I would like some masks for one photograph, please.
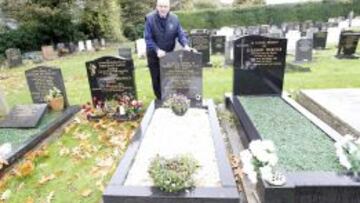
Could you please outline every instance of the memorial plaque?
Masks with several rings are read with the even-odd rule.
[[[131,48],[120,48],[118,49],[119,55],[119,56],[127,59],[132,59],[132,55]]]
[[[301,39],[297,41],[296,47],[295,62],[308,62],[312,61],[312,51],[313,47],[312,40],[310,39]]]
[[[225,43],[226,37],[224,36],[212,36],[211,38],[211,42],[212,54],[218,53],[223,54],[225,53]]]
[[[313,45],[314,49],[324,49],[326,48],[327,32],[316,32],[315,34],[314,32],[313,39]]]
[[[105,101],[117,100],[120,97],[125,95],[136,98],[137,97],[136,92],[133,61],[130,59],[121,58],[109,56],[105,56],[97,59],[93,61],[86,62],[87,73],[89,82],[93,105],[95,106],[104,104]]]
[[[18,105],[13,108],[10,112],[4,119],[0,120],[0,128],[31,128],[36,127],[40,120],[46,112],[47,108],[47,104],[32,104],[30,105]]]
[[[262,36],[258,36],[245,36],[236,40],[234,46],[234,77],[233,90],[234,95],[281,95],[283,87],[283,83],[286,61],[286,51],[287,41],[286,39],[272,38]]]
[[[22,58],[20,49],[14,48],[10,48],[5,51],[5,53],[9,67],[12,68],[10,67],[15,67],[21,65],[22,65]]]
[[[50,46],[42,46],[42,53],[44,60],[53,60],[57,58],[57,54],[56,53],[54,50],[53,46],[49,45]]]
[[[166,56],[160,59],[160,67],[162,100],[166,100],[170,96],[174,94],[182,94],[186,96],[190,99],[192,104],[196,106],[202,106],[202,57],[200,53],[196,53],[187,51],[180,50],[166,54]]]
[[[55,87],[59,89],[64,97],[65,107],[69,106],[62,74],[60,69],[56,68],[43,66],[40,66],[35,68],[25,71],[26,80],[29,87],[32,99],[34,103],[46,103],[45,98],[45,96],[49,94],[49,90],[54,88]]]
[[[199,30],[195,31],[192,31],[190,35],[191,41],[191,46],[199,52],[202,53],[202,57],[203,67],[210,67],[210,38],[207,30]]]
[[[338,51],[337,56],[341,58],[359,58],[353,54],[357,53],[356,52],[357,46],[358,46],[358,42],[360,37],[360,33],[356,33],[351,31],[345,31],[341,33],[338,47]]]

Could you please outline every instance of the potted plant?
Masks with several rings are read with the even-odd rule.
[[[179,116],[183,116],[187,111],[190,106],[190,100],[184,95],[178,94],[174,94],[165,102],[165,106],[167,106],[171,108],[174,113],[175,114]]]
[[[45,100],[54,111],[60,111],[64,109],[64,98],[61,92],[58,88],[54,87],[53,88],[49,90],[49,94],[45,96]]]
[[[154,186],[159,188],[163,191],[168,192],[178,192],[190,188],[194,187],[194,181],[192,177],[193,175],[199,167],[198,161],[193,158],[192,156],[188,155],[184,155],[176,157],[171,159],[167,159],[158,155],[151,161],[148,172],[154,183]]]

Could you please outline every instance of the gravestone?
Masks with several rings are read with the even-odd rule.
[[[106,42],[104,38],[101,38],[100,40],[100,44],[102,48],[105,48],[106,46]]]
[[[311,39],[307,39],[303,38],[303,39],[298,40],[296,47],[295,62],[308,62],[312,61],[312,56],[313,42]]]
[[[235,36],[231,36],[227,42],[226,40],[225,51],[225,65],[233,65],[234,59],[234,41],[235,41],[237,37]]]
[[[267,32],[267,36],[269,37],[276,38],[282,38],[283,36],[283,31],[276,26],[271,26],[269,32],[268,34]]]
[[[263,36],[258,36],[245,36],[236,40],[234,44],[234,73],[233,94],[236,95],[273,95],[271,94],[281,95],[283,87],[283,83],[285,68],[287,40],[279,38],[271,38]]]
[[[68,101],[65,87],[61,70],[62,69],[44,66],[39,66],[32,69],[25,71],[25,74],[27,82],[31,95],[32,99],[34,103],[46,103],[45,98],[45,96],[49,94],[49,90],[54,88],[55,87],[60,90],[64,98],[64,101],[65,107],[68,107],[69,105]]]
[[[139,58],[143,58],[146,57],[146,46],[145,39],[140,39],[136,40],[136,52]]]
[[[190,34],[191,42],[191,46],[199,52],[202,53],[203,68],[204,67],[211,67],[210,60],[210,37],[208,31],[205,29],[201,30],[192,30]]]
[[[90,40],[86,40],[86,50],[89,51],[94,51],[94,49],[92,45],[92,41]]]
[[[79,41],[78,44],[78,51],[80,52],[85,51],[85,45],[84,41]]]
[[[118,58],[120,57],[105,56],[92,61],[86,62],[87,74],[91,92],[92,100],[94,106],[103,105],[105,101],[111,101],[119,99],[119,97],[126,95],[130,97],[137,98],[134,74],[134,68],[132,59]]]
[[[360,32],[356,33],[357,32],[347,31],[343,31],[341,34],[338,46],[337,58],[341,58],[356,59],[360,57],[354,55],[356,52],[357,47],[360,36]]]
[[[202,106],[202,57],[200,53],[196,53],[187,51],[176,51],[168,54],[164,57],[160,59],[160,68],[162,100],[164,101],[170,96],[174,94],[182,94],[191,100],[191,103],[196,106]]]
[[[257,26],[248,26],[246,30],[246,33],[249,35],[259,35],[260,33],[260,28]]]
[[[211,39],[211,48],[212,54],[218,53],[223,54],[225,53],[225,45],[226,37],[224,36],[212,36]]]
[[[8,107],[5,97],[5,96],[1,88],[0,89],[0,117],[7,115],[9,110]]]
[[[50,46],[42,46],[42,53],[44,60],[53,60],[57,58],[57,55],[55,51],[54,50],[53,46],[49,45]]]
[[[101,48],[100,43],[98,39],[93,39],[92,42],[93,46],[95,50],[95,51],[99,51]]]
[[[9,67],[12,68],[10,67],[15,67],[21,65],[22,65],[22,58],[20,49],[14,48],[10,48],[5,51],[5,53]]]
[[[31,128],[36,127],[40,120],[46,112],[47,108],[47,104],[32,104],[30,105],[18,105],[13,108],[10,112],[4,119],[0,120],[0,128]]]
[[[34,63],[37,64],[43,62],[43,60],[41,52],[37,51],[33,51],[31,52],[27,52],[23,54],[23,59],[26,60],[30,60]]]
[[[270,26],[268,25],[261,25],[259,28],[259,34],[261,35],[265,35],[269,32]]]
[[[119,55],[119,56],[127,59],[132,59],[132,55],[131,48],[120,48],[118,49]]]
[[[78,48],[77,47],[73,42],[71,42],[67,44],[70,55],[71,54],[76,52]]]
[[[291,30],[286,34],[286,38],[288,39],[287,45],[287,49],[288,53],[295,54],[296,47],[296,43],[301,37],[301,33],[299,31],[295,30]]]
[[[65,55],[69,53],[69,51],[67,47],[66,47],[64,43],[58,43],[56,46],[56,48],[58,52],[58,56],[60,56],[60,57]]]
[[[322,49],[322,50],[326,48],[327,32],[325,32],[322,31],[314,33],[313,38],[313,48],[316,49]]]
[[[311,39],[313,39],[314,33],[319,32],[319,29],[316,27],[312,27],[308,29],[307,28],[306,34],[306,38]]]
[[[329,27],[327,31],[328,35],[327,34],[327,39],[326,41],[327,45],[334,45],[338,43],[340,38],[341,31],[342,30],[337,27]]]

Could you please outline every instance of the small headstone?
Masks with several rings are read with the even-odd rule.
[[[22,58],[20,49],[14,48],[9,48],[11,49],[7,49],[5,52],[8,64],[11,69],[11,67],[15,67],[21,65],[22,65]]]
[[[232,36],[232,38],[231,36],[227,42],[226,40],[225,51],[225,65],[229,66],[230,64],[232,67],[234,60],[234,42],[237,37],[236,36]]]
[[[174,94],[182,94],[189,98],[195,106],[202,106],[202,57],[200,53],[196,53],[187,51],[176,51],[168,54],[164,57],[160,59],[161,84],[162,100],[164,101],[170,96]]]
[[[212,36],[211,39],[211,46],[212,54],[218,53],[223,54],[225,53],[225,45],[226,37],[224,36]]]
[[[4,92],[3,94],[2,89],[0,89],[0,117],[7,115],[9,111],[7,103],[5,97]]]
[[[64,98],[65,106],[65,107],[69,106],[62,74],[60,69],[51,67],[42,66],[38,66],[38,67],[25,71],[26,80],[29,87],[33,103],[46,103],[45,98],[45,96],[49,94],[49,90],[54,88],[55,87],[60,90]]]
[[[68,45],[68,49],[70,53],[71,54],[76,52],[77,50],[77,46],[72,42],[71,41]]]
[[[301,33],[299,31],[295,30],[291,30],[286,34],[286,38],[288,39],[287,45],[287,49],[288,53],[295,54],[296,47],[296,43],[301,37]]]
[[[190,35],[191,41],[191,46],[199,52],[202,53],[203,68],[204,67],[211,67],[210,60],[210,37],[208,31],[205,29],[201,30],[192,30]]]
[[[95,51],[99,51],[101,48],[100,43],[98,39],[94,39],[92,42],[93,46],[95,50]]]
[[[277,27],[275,26],[271,26],[269,32],[268,34],[267,32],[267,36],[269,37],[276,38],[282,38],[283,36],[283,31]]]
[[[276,38],[270,38],[262,36],[245,36],[236,40],[234,46],[234,80],[233,87],[234,95],[269,95],[273,94],[280,95],[282,92],[285,69],[286,53],[286,39]]]
[[[312,48],[313,43],[311,39],[302,39],[298,40],[296,48],[295,61],[296,62],[308,62],[312,61],[312,52],[313,46]]]
[[[360,33],[356,33],[351,31],[343,31],[341,34],[338,46],[338,50],[337,57],[340,58],[359,58],[353,54],[357,53],[356,52],[360,36]]]
[[[121,58],[117,57],[106,56],[97,59],[93,61],[86,62],[86,66],[88,78],[92,99],[93,105],[95,106],[104,104],[105,101],[109,101],[116,100],[121,96],[125,95],[136,98],[136,89],[134,77],[134,70],[133,61],[130,59]]]
[[[89,51],[94,51],[93,44],[92,46],[92,41],[90,40],[86,40],[86,50]]]
[[[78,44],[78,50],[79,52],[84,51],[85,51],[85,45],[84,41],[79,41]]]
[[[57,47],[58,55],[59,57],[60,55],[60,57],[65,55],[70,53],[69,52],[69,51],[66,47],[64,43],[58,43],[56,47]]]
[[[139,58],[144,58],[146,55],[146,46],[145,39],[140,39],[136,40],[136,52]]]
[[[260,28],[257,26],[248,26],[246,30],[246,33],[249,35],[259,35],[260,33]]]
[[[120,48],[118,49],[119,55],[119,56],[127,59],[132,59],[132,55],[131,48]]]
[[[313,48],[316,49],[324,49],[326,48],[327,32],[325,32],[319,31],[321,32],[314,33],[313,38]]]
[[[34,63],[36,64],[39,63],[43,62],[43,58],[42,57],[41,52],[37,51],[31,51],[33,52],[28,52],[24,53],[23,59],[24,58],[26,60],[30,60]]]
[[[36,127],[40,120],[46,112],[47,108],[47,104],[32,104],[30,105],[18,105],[14,107],[6,117],[2,120],[0,120],[0,128],[31,128]]]
[[[327,34],[327,39],[326,41],[327,45],[334,45],[338,43],[340,38],[341,31],[342,30],[337,27],[329,27],[327,31],[328,35]]]
[[[103,48],[107,47],[106,46],[106,42],[104,38],[101,38],[100,41],[100,46]]]
[[[54,50],[53,46],[49,45],[50,46],[42,46],[42,54],[44,59],[47,60],[53,60],[57,58],[57,55],[55,51]]]
[[[306,38],[310,39],[314,39],[313,38],[314,33],[319,32],[319,29],[316,27],[313,27],[309,28],[306,32]]]

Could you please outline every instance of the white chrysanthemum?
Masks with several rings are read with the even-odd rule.
[[[346,156],[347,155],[342,154],[342,155],[337,156],[339,157],[339,161],[341,165],[345,167],[345,168],[349,170],[351,168],[351,164]]]
[[[262,179],[266,180],[267,181],[268,181],[272,179],[273,173],[272,167],[268,166],[263,166],[265,167],[260,167],[259,169]]]
[[[253,157],[249,150],[245,150],[241,152],[240,153],[240,158],[243,163],[245,162],[249,162],[252,161]]]
[[[4,157],[3,158],[12,151],[12,147],[10,143],[4,143],[6,144],[2,144],[0,147],[0,157]]]
[[[278,158],[276,154],[271,154],[269,157],[268,164],[271,166],[275,166],[278,162]]]
[[[247,175],[250,181],[254,184],[258,183],[257,182],[257,173],[255,172],[254,172],[247,174]]]
[[[270,152],[275,152],[275,148],[274,143],[270,140],[263,140],[262,143],[264,149]]]

